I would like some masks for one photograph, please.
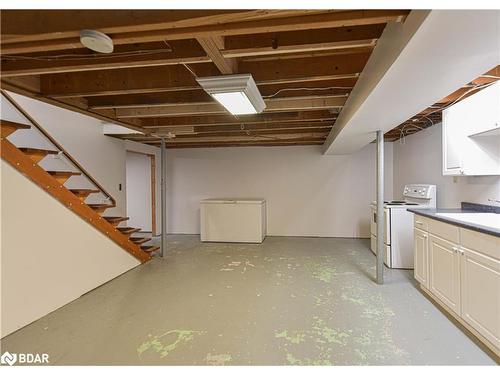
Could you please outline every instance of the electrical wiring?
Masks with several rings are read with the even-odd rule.
[[[121,52],[115,52],[103,54],[104,53],[80,54],[63,54],[57,55],[35,56],[11,55],[2,55],[2,60],[17,61],[24,60],[47,61],[85,59],[99,59],[113,57],[129,57],[141,55],[146,55],[170,52],[174,50],[165,42],[167,48],[152,49],[146,50],[127,51]]]
[[[333,86],[331,87],[309,87],[289,88],[283,88],[270,95],[263,96],[263,98],[268,99],[276,96],[282,92],[289,91],[303,91],[301,90],[310,91],[320,91],[327,90],[340,89],[344,89],[349,90],[347,89],[351,89],[354,87]]]
[[[41,56],[31,56],[9,55],[3,55],[2,58],[3,60],[16,61],[26,60],[45,61],[65,61],[87,59],[100,59],[114,57],[129,57],[143,55],[148,55],[168,52],[172,52],[171,50],[163,49],[157,49],[155,50],[142,50],[126,52],[118,52],[106,54],[69,54],[63,55]]]
[[[187,64],[183,63],[181,64],[192,74],[194,78],[198,78],[198,76],[196,74]]]
[[[434,123],[429,116],[439,111],[442,111],[455,104],[459,101],[464,97],[473,91],[483,89],[492,85],[498,81],[495,81],[484,84],[480,84],[474,85],[453,101],[449,103],[444,106],[433,106],[429,107],[435,109],[425,115],[421,115],[421,117],[429,121],[431,127]],[[424,128],[419,127],[415,124],[409,123],[411,124],[405,124],[399,129],[400,133],[399,141],[403,144],[405,143],[405,136],[408,135],[408,128],[405,134],[405,128],[408,126],[413,127],[413,129],[418,128],[418,130],[423,130]],[[481,77],[496,78],[500,78],[495,76],[483,76]]]

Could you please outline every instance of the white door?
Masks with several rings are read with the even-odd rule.
[[[461,248],[461,288],[462,310],[462,318],[492,343],[498,348],[500,348],[500,261],[465,248]]]
[[[418,229],[414,229],[414,278],[418,281],[428,289],[429,288],[428,265],[428,234],[423,231]]]
[[[152,231],[152,201],[151,178],[151,157],[148,155],[127,151],[126,156],[126,195],[127,215],[130,219],[128,221],[128,226],[139,228],[143,231]]]
[[[455,312],[460,315],[460,255],[458,251],[458,245],[437,237],[433,235],[429,235],[429,288],[432,293]]]

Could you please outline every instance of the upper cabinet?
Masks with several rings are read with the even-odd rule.
[[[500,175],[500,81],[497,82],[461,101],[443,111],[443,175]]]

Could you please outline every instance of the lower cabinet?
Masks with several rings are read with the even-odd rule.
[[[431,292],[456,313],[460,315],[460,255],[458,251],[458,245],[440,238],[433,235],[429,235],[429,288]]]
[[[426,232],[422,230],[414,228],[414,278],[418,281],[428,289],[429,289],[428,254],[428,236]]]
[[[466,248],[461,248],[461,315],[464,320],[486,338],[498,347],[500,347],[500,261]]]
[[[500,357],[500,238],[485,234],[455,227],[460,232],[454,232],[453,226],[418,216],[418,222],[424,222],[426,230],[421,229],[422,225],[414,228],[414,277],[429,294],[433,298],[442,305],[447,307],[458,320]]]

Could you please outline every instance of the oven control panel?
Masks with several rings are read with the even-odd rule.
[[[429,199],[433,196],[435,189],[435,185],[417,184],[412,184],[408,185],[405,185],[403,196],[408,197],[416,198]]]

